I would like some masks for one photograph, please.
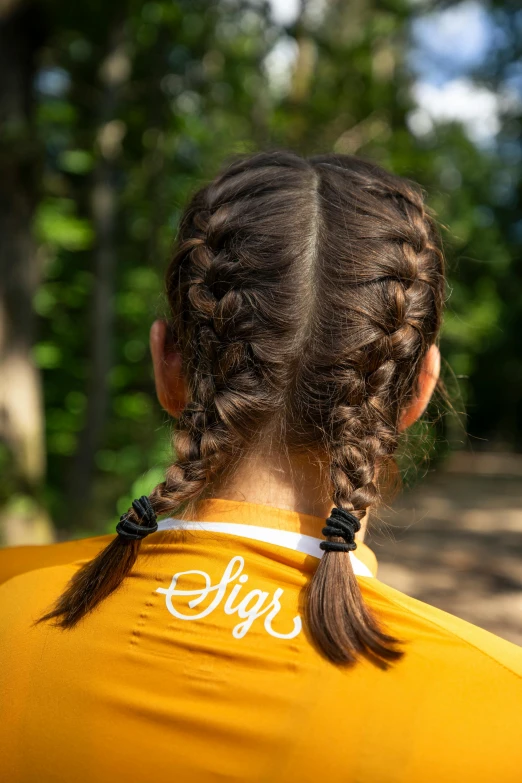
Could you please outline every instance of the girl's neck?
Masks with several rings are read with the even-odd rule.
[[[305,455],[297,457],[276,455],[272,452],[256,451],[245,456],[222,484],[215,488],[213,496],[228,500],[234,500],[271,506],[321,518],[316,533],[317,537],[322,537],[321,529],[323,522],[329,515],[333,504],[329,491],[328,467]],[[357,538],[363,540],[367,519],[366,515],[361,522],[362,526]]]

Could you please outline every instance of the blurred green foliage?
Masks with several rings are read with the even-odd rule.
[[[43,260],[43,278],[33,304],[39,320],[34,357],[43,374],[48,458],[46,501],[54,518],[67,535],[112,529],[114,514],[125,511],[133,497],[159,482],[170,453],[168,424],[154,397],[148,349],[148,329],[154,317],[165,314],[161,283],[180,212],[190,191],[213,174],[228,155],[279,145],[307,154],[332,150],[363,155],[423,183],[444,226],[444,238],[450,263],[450,296],[443,337],[443,353],[460,380],[459,391],[470,412],[466,427],[473,437],[519,449],[522,443],[522,415],[520,410],[522,301],[520,190],[520,118],[516,109],[506,110],[496,141],[487,148],[477,148],[458,125],[439,126],[418,138],[408,128],[408,114],[413,106],[409,86],[414,78],[407,64],[412,20],[425,6],[400,0],[350,3],[332,0],[314,15],[304,2],[300,18],[286,26],[274,22],[266,2],[176,0],[67,3],[56,0],[47,4],[48,29],[36,85],[36,133],[42,154],[43,176],[34,228]],[[81,465],[76,457],[89,422],[88,404],[93,386],[93,307],[99,285],[106,285],[112,316],[104,338],[110,345],[110,366],[99,382],[107,385],[108,399],[101,432]],[[511,46],[491,53],[487,64],[474,74],[476,81],[499,90],[507,69],[518,57],[514,6],[490,7]],[[110,281],[100,282],[93,259],[101,248],[113,255],[115,273]],[[290,71],[279,78],[266,65],[287,51],[296,53]],[[447,429],[443,418],[431,440],[465,439],[463,432]],[[81,494],[74,494],[80,469],[89,473]]]

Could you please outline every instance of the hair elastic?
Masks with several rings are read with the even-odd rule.
[[[139,540],[157,531],[158,527],[156,520],[156,514],[148,497],[142,495],[139,499],[135,499],[132,503],[132,508],[142,524],[138,524],[128,518],[128,512],[120,517],[120,520],[116,528],[116,532],[123,538],[129,540]]]
[[[339,507],[335,507],[326,521],[326,525],[322,530],[323,536],[344,538],[344,542],[321,541],[320,548],[325,551],[333,551],[348,552],[356,549],[355,534],[361,529],[361,523],[353,514]]]

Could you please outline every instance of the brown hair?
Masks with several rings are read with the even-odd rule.
[[[380,500],[377,477],[390,462],[397,446],[400,414],[415,392],[422,358],[438,336],[444,296],[444,264],[436,230],[417,186],[356,157],[328,154],[305,159],[289,151],[271,151],[235,160],[192,198],[182,217],[174,256],[166,280],[174,337],[182,353],[189,400],[179,420],[175,438],[176,460],[149,498],[155,512],[162,516],[210,493],[230,465],[270,431],[289,452],[321,455],[328,463],[333,504],[360,517]],[[334,663],[351,663],[362,653],[382,662],[398,659],[397,640],[386,634],[364,602],[347,552],[325,552],[311,581],[307,603],[308,630],[317,647]],[[59,625],[69,629],[118,587],[135,562],[140,543],[116,537],[103,552],[77,572],[51,612],[41,619],[59,618]],[[140,522],[131,508],[128,518]]]

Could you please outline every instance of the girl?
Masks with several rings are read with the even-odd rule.
[[[284,151],[257,154],[234,162],[193,197],[182,218],[175,254],[166,277],[171,320],[153,324],[151,344],[159,402],[178,420],[174,462],[150,496],[137,499],[119,522],[116,535],[52,548],[47,563],[20,549],[0,594],[1,779],[12,782],[221,781],[404,783],[520,782],[522,774],[522,654],[520,648],[379,583],[374,557],[362,541],[368,512],[377,505],[401,434],[424,410],[438,378],[439,354],[436,346],[444,297],[443,259],[434,225],[416,186],[357,158],[335,155],[303,157]]]

